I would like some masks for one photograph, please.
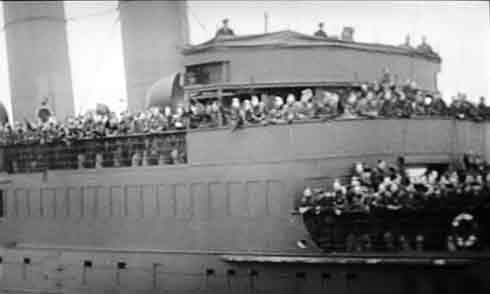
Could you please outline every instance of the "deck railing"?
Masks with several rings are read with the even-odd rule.
[[[176,163],[187,163],[188,156],[199,162],[211,162],[222,154],[192,153],[197,147],[212,144],[233,152],[241,141],[228,140],[223,139],[211,142],[202,133],[219,130],[231,130],[229,134],[249,129],[271,129],[278,125],[291,125],[285,122],[271,125],[255,124],[246,124],[240,127],[223,126],[217,127],[206,127],[184,130],[175,130],[157,133],[137,134],[125,136],[105,137],[98,139],[85,139],[41,144],[37,141],[30,143],[13,143],[7,140],[0,148],[0,170],[13,173],[36,172],[46,170],[106,167],[157,165]],[[490,128],[477,127],[470,134],[466,134],[468,121],[462,121],[447,117],[424,116],[407,119],[401,119],[402,123],[390,125],[380,138],[393,146],[389,151],[398,154],[415,149],[414,154],[424,156],[426,150],[437,155],[456,152],[463,147],[467,150],[469,143],[479,152],[487,152],[482,149],[483,143],[490,134]],[[327,143],[324,138],[336,136],[337,128],[333,128],[330,134],[330,126],[338,123],[361,122],[372,122],[377,127],[365,129],[358,124],[354,125],[361,135],[365,130],[371,132],[380,128],[376,122],[387,120],[394,123],[397,118],[384,118],[374,119],[341,117],[330,120],[324,118],[293,121],[291,127],[298,130],[298,141],[294,143],[294,149],[282,152],[283,157],[274,157],[288,159],[290,154],[302,154],[311,149],[316,156],[321,153],[314,146],[323,145],[325,150],[336,150],[335,156],[359,155],[366,153],[383,153],[384,147],[372,148],[381,145],[368,142],[364,151],[363,139],[353,136],[349,131],[345,141],[348,151],[334,141]],[[402,142],[406,142],[409,135],[411,139],[415,134],[422,136],[431,135],[436,136],[429,141],[427,148],[421,149],[424,144],[417,144],[409,146],[397,146]],[[275,142],[284,142],[284,135],[279,132],[269,135],[281,137],[277,140],[270,140],[266,149],[275,150],[280,147]],[[419,128],[420,121],[433,121],[437,121],[430,130],[437,128],[437,132],[426,132]],[[320,131],[329,133],[319,138],[306,135]],[[314,125],[310,131],[300,127],[306,124]],[[310,148],[307,143],[310,140],[319,140],[314,145]],[[256,131],[261,136],[268,136],[270,132]],[[397,140],[387,140],[387,134],[395,136]],[[254,149],[253,154],[263,155],[262,151],[258,152]],[[414,126],[409,128],[408,121],[414,122]],[[244,158],[235,154],[234,160]],[[321,124],[326,124],[325,129],[317,127]],[[196,144],[198,139],[206,144]],[[395,133],[391,132],[395,127],[399,132]],[[448,122],[440,125],[441,120]],[[192,137],[188,143],[188,134]],[[260,157],[252,160],[264,160]],[[363,148],[353,148],[359,145]],[[191,144],[191,151],[187,150]],[[289,145],[284,148],[293,148]],[[194,156],[189,156],[189,151]],[[327,156],[332,156],[331,151]],[[214,135],[213,140],[218,139]]]
[[[85,139],[43,144],[36,143],[28,144],[16,144],[3,147],[4,165],[4,170],[10,173],[21,173],[40,172],[46,170],[60,170],[94,168],[113,167],[149,166],[187,163],[186,144],[186,131],[170,131],[161,133],[145,134],[139,134],[128,136],[106,137],[98,139]]]

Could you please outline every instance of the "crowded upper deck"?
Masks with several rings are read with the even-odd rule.
[[[484,97],[480,97],[477,104],[470,101],[464,93],[457,93],[448,105],[439,92],[424,90],[414,81],[400,82],[397,75],[386,68],[379,79],[370,83],[347,83],[341,86],[303,87],[293,86],[289,87],[250,89],[249,93],[220,97],[196,97],[191,94],[180,103],[149,108],[137,113],[124,112],[117,114],[105,105],[98,105],[96,109],[77,116],[69,116],[62,119],[54,116],[46,97],[37,111],[37,121],[17,121],[10,124],[7,119],[0,127],[0,143],[4,149],[6,169],[12,173],[40,171],[48,169],[71,169],[178,164],[187,163],[185,131],[193,129],[230,128],[233,132],[248,126],[261,126],[313,121],[323,122],[347,119],[356,119],[436,117],[444,117],[461,120],[482,121],[490,120],[490,110],[486,105]],[[424,37],[420,46],[412,47],[408,35],[404,43],[399,47],[430,55],[435,53]],[[228,20],[223,20],[223,27],[217,31],[215,39],[234,37],[234,31],[228,27]],[[325,34],[321,23],[318,30],[312,35],[318,38],[336,38]],[[352,41],[352,29],[343,30],[342,40]]]
[[[256,125],[261,126],[312,121],[331,121],[347,119],[410,118],[433,116],[450,118],[460,120],[485,121],[490,119],[490,111],[482,96],[477,105],[468,100],[465,94],[459,93],[448,106],[440,94],[419,90],[414,82],[398,84],[387,70],[380,80],[356,87],[317,91],[301,88],[299,98],[292,92],[283,97],[275,93],[273,89],[258,95],[219,100],[215,99],[204,101],[194,99],[176,106],[154,107],[135,114],[124,112],[118,115],[104,105],[99,105],[96,110],[77,116],[71,116],[59,121],[52,115],[46,102],[42,104],[37,122],[15,122],[11,125],[7,121],[0,129],[0,141],[5,150],[9,172],[24,172],[51,169],[70,169],[103,167],[144,166],[186,163],[185,131],[193,129],[228,128],[234,131],[244,127]]]

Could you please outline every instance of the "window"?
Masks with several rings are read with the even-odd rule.
[[[228,72],[229,62],[212,62],[208,63],[186,66],[186,85],[203,84],[209,84],[220,83],[229,81]]]
[[[427,171],[427,167],[419,166],[415,167],[410,167],[406,169],[407,174],[409,178],[418,178],[424,175]]]
[[[405,166],[405,169],[409,178],[418,178],[424,175],[429,171],[435,170],[436,171],[440,174],[444,173],[448,168],[448,164],[446,163],[429,163],[427,164],[410,164]]]

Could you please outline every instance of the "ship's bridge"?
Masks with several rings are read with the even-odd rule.
[[[397,46],[349,41],[329,38],[321,38],[287,30],[257,35],[231,36],[216,38],[202,44],[189,47],[183,50],[186,73],[186,91],[195,98],[224,97],[246,93],[250,95],[254,90],[308,87],[314,88],[351,86],[378,80],[383,70],[387,69],[402,82],[409,80],[415,81],[422,90],[437,91],[437,76],[440,70],[441,58],[436,54],[422,52],[416,49]]]

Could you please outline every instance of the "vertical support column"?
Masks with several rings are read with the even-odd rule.
[[[36,117],[35,113],[43,98],[47,97],[51,108],[59,119],[74,113],[72,82],[68,51],[65,13],[62,1],[43,2],[39,1],[19,2],[8,1],[3,3],[8,61],[13,114],[15,120],[20,121],[25,118],[32,119]]]

